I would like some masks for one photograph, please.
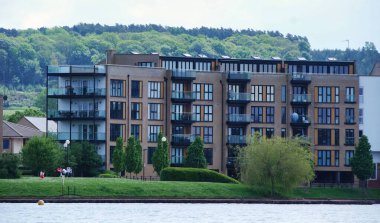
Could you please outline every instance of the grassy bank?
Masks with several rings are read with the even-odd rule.
[[[244,185],[240,184],[207,183],[193,182],[172,182],[150,181],[143,182],[131,180],[110,178],[66,178],[65,183],[65,191],[67,194],[67,186],[71,186],[71,194],[73,186],[75,186],[77,196],[88,197],[118,197],[122,198],[133,197],[178,198],[263,198],[265,195]],[[36,177],[24,177],[24,178],[12,180],[0,180],[0,197],[52,197],[61,196],[61,182],[60,178],[46,178],[42,180]],[[284,196],[284,198],[309,198],[332,199],[380,199],[380,190],[371,189],[364,193],[358,189],[313,188],[297,189],[290,194]]]

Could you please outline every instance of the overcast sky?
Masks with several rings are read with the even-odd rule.
[[[380,0],[236,0],[0,0],[0,27],[22,29],[31,28],[61,26],[66,25],[70,26],[80,23],[97,23],[111,25],[118,24],[160,24],[166,26],[183,26],[187,28],[206,26],[207,27],[220,27],[238,29],[277,30],[284,34],[290,33],[307,37],[313,49],[335,48],[346,49],[348,39],[351,48],[357,48],[363,46],[366,41],[374,42],[377,48],[380,49]]]

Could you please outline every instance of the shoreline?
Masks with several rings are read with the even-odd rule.
[[[0,198],[0,203],[37,203],[38,200],[42,200],[46,203],[183,203],[192,204],[196,203],[201,204],[219,204],[223,203],[234,204],[324,204],[347,205],[367,205],[380,204],[380,200],[355,200],[333,199],[197,199],[175,198],[107,198],[102,197],[93,198],[85,197],[87,198],[53,197],[37,198],[33,197],[25,198],[19,197],[17,198]]]

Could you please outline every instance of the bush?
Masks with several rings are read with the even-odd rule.
[[[97,177],[104,178],[116,178],[120,177],[114,174],[106,173],[102,173],[104,174],[99,174],[99,176]]]
[[[0,178],[4,179],[5,178],[20,178],[21,174],[20,173],[19,167],[20,161],[19,156],[15,154],[6,153],[2,153],[0,157]]]
[[[236,180],[224,175],[211,170],[198,168],[179,168],[170,167],[163,169],[160,176],[161,181],[183,181],[206,182],[210,182],[229,183],[233,183],[237,184],[240,183]]]

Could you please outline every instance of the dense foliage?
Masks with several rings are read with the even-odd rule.
[[[301,56],[311,59],[324,60],[328,57],[335,57],[340,60],[356,60],[358,64],[358,73],[367,74],[372,67],[374,61],[380,60],[380,55],[372,43],[367,43],[362,49],[338,50],[311,50],[308,38],[290,34],[284,35],[277,31],[262,31],[249,29],[243,30],[236,30],[221,28],[209,28],[205,27],[188,29],[181,27],[165,27],[158,25],[119,25],[111,26],[95,24],[80,24],[72,27],[62,27],[19,30],[10,29],[10,30],[0,28],[0,82],[8,86],[31,85],[43,84],[45,78],[46,66],[50,64],[90,64],[97,63],[105,58],[105,50],[114,49],[118,52],[127,52],[134,51],[145,53],[158,52],[163,55],[176,56],[188,53],[193,55],[204,54],[211,57],[218,57],[222,55],[227,55],[238,58],[248,58],[252,56],[260,56],[264,58],[279,56],[289,59]]]
[[[43,137],[33,137],[29,140],[27,142],[22,149],[22,162],[24,166],[31,169],[33,174],[37,176],[40,171],[44,171],[46,174],[51,176],[55,173],[55,169],[63,164],[64,156],[63,151],[58,143],[53,139],[42,136]]]
[[[1,179],[12,178],[20,178],[21,174],[19,168],[20,163],[20,159],[18,154],[6,153],[4,153],[0,155],[0,177]]]
[[[181,181],[204,182],[210,182],[231,183],[240,183],[234,179],[222,174],[216,172],[211,170],[198,168],[179,168],[169,167],[164,169],[161,172],[160,180],[163,181]]]
[[[126,172],[130,173],[130,174],[135,171],[138,161],[137,162],[136,151],[136,140],[134,136],[130,136],[128,139],[126,150],[126,162],[125,164],[126,168]]]
[[[39,117],[45,117],[45,113],[41,112],[40,110],[28,108],[23,111],[17,111],[13,114],[8,117],[7,116],[7,120],[11,122],[16,123],[22,119],[22,118],[26,116]]]
[[[370,178],[373,173],[374,170],[373,165],[373,157],[371,153],[371,146],[368,140],[367,136],[363,135],[359,140],[359,144],[356,146],[354,155],[350,161],[352,168],[353,173],[357,176],[359,180],[364,181],[365,181]],[[365,184],[361,184],[361,186],[367,185]]]
[[[87,141],[83,141],[81,142],[74,142],[68,147],[71,161],[70,160],[70,165],[72,165],[75,176],[88,177],[92,177],[97,175],[102,165],[102,161],[100,156],[97,152],[95,146]]]
[[[123,141],[121,137],[118,137],[116,141],[116,145],[112,156],[112,162],[114,169],[115,172],[120,173],[126,170],[126,158],[125,149],[123,143]]]
[[[165,138],[164,138],[162,133],[160,132],[158,135],[157,143],[157,147],[154,152],[153,154],[152,161],[153,167],[155,172],[160,176],[161,170],[162,170],[170,165],[169,155],[168,146],[168,142],[165,136]]]
[[[254,136],[253,143],[247,146],[242,148],[238,158],[240,169],[241,179],[243,183],[259,188],[265,191],[271,192],[271,195],[278,194],[289,191],[295,187],[301,184],[310,182],[314,176],[313,166],[311,165],[312,155],[303,140],[299,139],[270,138],[270,139],[262,138],[258,132]]]
[[[189,147],[187,147],[186,152],[186,156],[185,161],[184,163],[186,167],[199,168],[205,168],[207,167],[207,163],[206,159],[204,155],[204,146],[203,142],[200,137],[196,137]]]

